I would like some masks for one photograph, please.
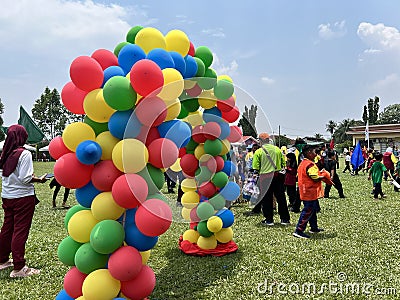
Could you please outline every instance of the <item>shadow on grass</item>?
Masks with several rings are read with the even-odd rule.
[[[164,254],[169,263],[156,274],[157,283],[151,297],[153,299],[201,299],[204,290],[210,287],[214,288],[222,282],[229,282],[230,277],[234,277],[236,267],[244,255],[239,251],[220,257],[208,256],[204,257],[192,256],[186,255],[177,248],[167,250]]]

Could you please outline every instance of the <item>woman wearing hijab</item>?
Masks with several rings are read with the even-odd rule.
[[[2,153],[0,157],[0,169],[2,169],[2,190],[1,194],[4,213],[4,222],[0,234],[0,270],[13,266],[13,270],[10,274],[10,277],[24,277],[39,274],[40,270],[27,267],[25,259],[25,247],[32,221],[36,202],[34,187],[33,182],[39,182],[44,183],[47,179],[35,177],[33,173],[33,163],[31,153],[23,147],[27,140],[28,136],[27,132],[23,126],[19,125],[11,125],[8,130]],[[12,253],[13,260],[9,259],[10,253]]]

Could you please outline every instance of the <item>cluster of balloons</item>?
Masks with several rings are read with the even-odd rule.
[[[70,81],[63,87],[61,95],[64,106],[75,115],[84,115],[83,121],[67,125],[61,137],[54,138],[49,145],[49,153],[56,161],[54,168],[55,179],[62,185],[76,190],[76,198],[79,204],[71,208],[66,215],[64,223],[69,235],[58,245],[58,256],[61,262],[71,267],[64,277],[64,288],[55,299],[103,300],[114,299],[143,299],[151,294],[156,282],[153,270],[146,264],[152,250],[161,235],[171,226],[172,212],[159,190],[164,186],[164,170],[181,168],[187,177],[183,185],[186,192],[182,201],[184,205],[183,214],[190,212],[190,220],[196,222],[196,232],[210,240],[203,229],[206,220],[206,229],[221,242],[227,241],[234,216],[227,210],[223,210],[221,199],[234,200],[238,195],[238,186],[227,180],[236,168],[226,157],[231,143],[240,139],[242,131],[236,126],[230,126],[239,116],[239,111],[235,104],[233,81],[227,76],[217,76],[215,71],[211,69],[212,53],[206,46],[195,48],[185,33],[179,30],[171,30],[165,36],[156,28],[135,26],[127,33],[126,41],[117,45],[113,52],[105,49],[98,49],[90,56],[79,56],[70,65]],[[198,196],[199,201],[193,200],[193,193]],[[195,241],[201,244],[200,238]]]

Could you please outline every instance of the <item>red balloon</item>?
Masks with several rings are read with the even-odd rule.
[[[167,231],[170,226],[172,222],[172,211],[168,204],[163,201],[159,199],[148,199],[140,206],[138,208],[135,215],[135,221],[136,225],[140,232],[147,236],[155,237],[160,235]]]
[[[104,77],[103,71],[101,65],[94,59],[88,56],[79,56],[71,63],[70,70],[70,75],[71,79],[75,86],[84,91],[89,92],[93,90],[101,87],[103,83]]]
[[[121,291],[124,295],[130,299],[135,300],[140,300],[148,296],[153,292],[156,282],[155,274],[151,268],[144,264],[140,272],[134,279],[127,281],[121,281]]]
[[[239,117],[240,115],[239,108],[236,106],[234,106],[231,110],[226,112],[227,111],[222,111],[221,114],[222,114],[221,117],[228,122],[231,123],[235,122]]]
[[[165,119],[167,115],[167,108],[165,102],[159,98],[154,96],[155,97],[150,97],[144,98],[139,102],[134,111],[140,123],[148,127],[152,127],[160,125]]]
[[[202,220],[198,217],[197,212],[197,207],[191,209],[190,214],[191,225],[193,224],[198,225],[196,224]],[[193,229],[192,226],[191,229]]]
[[[145,201],[148,194],[148,186],[145,180],[140,176],[136,174],[123,174],[115,180],[112,186],[112,195],[116,203],[120,206],[127,209],[135,208],[141,203]]]
[[[241,129],[238,126],[234,125],[229,127],[231,128],[230,133],[230,134],[227,138],[228,141],[231,142],[231,143],[240,141],[243,136]]]
[[[196,97],[200,95],[202,91],[201,87],[197,84],[196,84],[190,89],[186,89],[186,92],[188,96],[192,97]]]
[[[186,149],[187,148],[183,147],[179,149],[179,158],[180,158],[184,155],[186,154]]]
[[[123,174],[121,171],[116,168],[112,160],[105,160],[95,164],[91,177],[91,180],[94,187],[100,191],[112,191],[112,186],[114,182],[117,178]]]
[[[225,100],[218,100],[217,103],[217,108],[222,112],[227,112],[231,110],[235,107],[235,100],[233,96],[231,96],[231,97]]]
[[[111,255],[108,261],[108,269],[111,275],[116,279],[122,281],[128,281],[134,279],[140,272],[143,266],[142,261],[142,256],[136,248],[129,246],[122,246],[114,252]]]
[[[49,153],[53,159],[57,160],[58,159],[65,154],[70,153],[72,153],[65,145],[63,141],[61,136],[56,136],[58,137],[53,138],[49,144]]]
[[[178,158],[179,152],[176,144],[172,141],[166,138],[158,138],[149,144],[148,148],[149,156],[149,163],[150,163],[157,168],[167,168],[171,166],[175,163]]]
[[[95,51],[94,51],[92,55],[90,56],[94,59],[99,63],[103,70],[111,66],[118,66],[118,59],[114,54],[114,53],[108,50],[104,49],[99,49]]]
[[[217,164],[216,171],[217,172],[221,171],[224,167],[224,163],[225,163],[224,159],[220,156],[215,156],[214,158]]]
[[[189,48],[188,55],[193,56],[195,55],[195,48],[192,42],[190,42],[190,46]]]
[[[61,92],[61,95],[62,101],[65,107],[71,112],[75,114],[85,114],[85,112],[83,106],[84,99],[88,92],[82,90],[76,87],[73,82],[69,81],[63,88]]]
[[[156,139],[160,138],[160,135],[158,130],[156,127],[152,127],[142,126],[139,134],[136,138],[137,139],[141,141],[148,147],[150,143],[154,141]]]
[[[211,182],[207,182],[202,184],[198,187],[198,189],[199,193],[204,196],[208,198],[210,198],[215,195],[215,194],[217,191],[217,189],[215,185]]]
[[[198,125],[194,127],[192,131],[192,139],[197,143],[204,143],[206,140],[206,138],[203,133],[203,127],[202,125]]]
[[[220,125],[216,122],[207,122],[203,127],[203,134],[206,139],[213,140],[217,139],[221,134],[221,129]]]
[[[186,154],[181,157],[180,164],[181,167],[183,172],[191,176],[194,176],[195,172],[198,168],[199,166],[199,162],[196,157],[192,154]]]
[[[130,74],[130,81],[133,88],[137,93],[144,97],[150,94],[157,95],[160,91],[164,83],[164,79],[163,74],[160,67],[154,62],[148,59],[142,59],[135,63],[132,67]]]
[[[73,298],[75,299],[83,295],[82,290],[82,286],[84,281],[87,276],[87,274],[82,273],[75,267],[73,267],[65,274],[64,279],[64,288],[68,295]]]
[[[56,162],[54,166],[54,174],[56,179],[62,186],[73,189],[80,188],[84,186],[89,183],[94,166],[95,165],[87,165],[83,164],[79,161],[74,153],[67,153],[59,158]]]

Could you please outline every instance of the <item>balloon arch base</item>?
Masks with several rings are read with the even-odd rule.
[[[183,240],[183,236],[180,236],[179,241],[179,249],[184,253],[188,255],[195,256],[223,256],[229,254],[234,253],[238,250],[238,246],[233,240],[229,241],[231,242],[218,244],[216,248],[214,249],[203,249],[198,246],[198,245],[187,240]]]

